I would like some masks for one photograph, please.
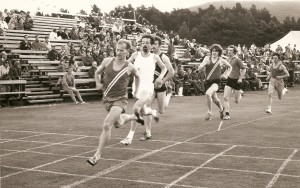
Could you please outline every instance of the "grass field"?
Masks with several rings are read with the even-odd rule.
[[[281,101],[274,97],[272,115],[268,115],[264,112],[267,100],[267,91],[248,92],[239,105],[234,104],[231,97],[231,120],[224,121],[220,131],[217,131],[220,121],[216,106],[213,107],[214,114],[212,121],[203,121],[206,114],[206,98],[202,96],[197,96],[173,98],[166,114],[162,115],[159,123],[153,125],[152,134],[152,140],[143,142],[138,140],[146,128],[138,127],[132,144],[126,147],[118,142],[125,137],[129,130],[129,123],[118,129],[112,128],[112,138],[99,163],[93,167],[87,165],[86,160],[93,155],[97,146],[103,120],[106,115],[102,102],[93,102],[83,105],[75,105],[68,103],[54,105],[7,108],[0,109],[0,124],[1,188],[30,187],[84,187],[113,188],[117,187],[132,188],[136,187],[151,188],[171,187],[178,188],[190,187],[253,188],[265,187],[284,188],[300,188],[300,86],[290,90],[292,91]],[[132,112],[133,101],[129,100],[128,112]],[[220,99],[223,93],[218,93]]]

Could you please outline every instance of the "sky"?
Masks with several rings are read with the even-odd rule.
[[[16,9],[20,10],[29,11],[33,14],[39,8],[43,13],[59,12],[60,8],[68,9],[70,13],[74,14],[79,13],[80,10],[83,9],[88,13],[90,13],[91,5],[96,4],[100,8],[102,13],[107,13],[114,9],[117,5],[123,5],[128,6],[129,3],[135,8],[144,5],[147,7],[153,6],[163,12],[167,11],[168,13],[174,9],[181,8],[186,8],[208,2],[212,2],[212,5],[214,0],[8,0],[5,4],[0,10],[7,8],[8,10],[12,9]],[[254,2],[260,0],[251,0]],[[275,1],[273,0],[264,0],[267,1]],[[241,1],[246,1],[244,0],[238,0]]]

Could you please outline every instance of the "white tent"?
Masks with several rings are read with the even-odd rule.
[[[289,33],[282,38],[275,42],[271,44],[271,50],[275,51],[279,44],[283,49],[285,52],[285,47],[289,45],[290,43],[290,47],[293,49],[294,48],[294,44],[296,44],[296,49],[300,50],[300,31],[290,31]]]

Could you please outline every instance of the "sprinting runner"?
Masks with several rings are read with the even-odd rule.
[[[201,71],[205,66],[206,75],[205,88],[208,90],[206,91],[207,101],[208,111],[205,120],[211,120],[212,112],[212,102],[213,102],[218,106],[220,113],[220,118],[223,119],[223,111],[224,109],[218,97],[217,96],[217,92],[220,86],[221,80],[222,77],[226,79],[230,73],[232,69],[231,65],[224,59],[221,57],[222,53],[222,48],[219,44],[215,44],[211,46],[210,51],[210,55],[205,57],[202,63],[198,66],[198,71]],[[228,70],[222,76],[221,71],[221,68],[224,64]]]
[[[227,61],[229,62],[232,67],[232,70],[229,75],[227,79],[226,84],[224,90],[224,101],[225,115],[223,119],[226,120],[230,120],[229,107],[229,98],[232,91],[233,90],[234,90],[235,96],[235,101],[237,104],[241,100],[241,96],[243,92],[241,89],[242,80],[244,77],[246,72],[246,68],[242,62],[242,60],[237,57],[236,53],[238,52],[237,48],[233,45],[229,45],[227,49],[227,53],[228,57]]]
[[[165,83],[169,81],[173,76],[174,74],[174,70],[169,59],[165,54],[160,51],[160,46],[161,48],[162,41],[160,37],[154,36],[155,41],[152,49],[154,54],[158,55],[167,68],[167,73],[165,77],[163,78],[162,83],[162,87],[158,88],[155,88],[151,98],[150,98],[149,102],[150,106],[154,101],[156,95],[157,99],[158,107],[158,112],[162,114],[164,113],[169,104],[170,99],[172,95],[172,91],[167,93],[167,87]],[[152,120],[152,116],[145,116],[144,118],[145,122],[146,130],[143,137],[140,138],[141,142],[152,138],[151,129]],[[156,64],[155,70],[154,81],[158,78],[161,73],[161,68],[157,65]]]
[[[103,88],[103,102],[108,113],[103,123],[103,129],[99,139],[99,144],[96,152],[93,157],[87,160],[88,163],[93,166],[97,163],[101,156],[104,148],[108,142],[110,138],[111,134],[111,129],[113,125],[117,128],[128,121],[138,119],[134,114],[130,115],[126,114],[121,114],[124,113],[128,103],[128,96],[127,89],[129,81],[129,75],[133,75],[136,81],[136,88],[139,88],[139,74],[137,70],[131,63],[126,60],[126,56],[130,53],[131,46],[130,42],[125,40],[119,40],[116,47],[116,58],[105,58],[95,73],[96,88],[99,89]],[[104,72],[105,72],[102,85],[101,75],[99,75]]]
[[[286,68],[280,59],[280,55],[278,53],[274,53],[272,56],[272,62],[270,66],[270,72],[266,80],[269,81],[268,94],[268,106],[266,112],[266,113],[271,114],[272,98],[272,94],[277,90],[278,98],[280,101],[282,97],[283,96],[289,91],[285,88],[284,87],[284,83],[283,79],[288,77],[290,76]]]
[[[140,74],[140,86],[139,90],[136,95],[137,99],[138,99],[133,108],[134,112],[139,119],[141,114],[141,116],[152,115],[157,123],[159,119],[156,110],[149,107],[149,100],[150,100],[154,90],[154,88],[161,88],[163,83],[163,78],[167,71],[167,70],[164,64],[161,60],[159,56],[154,54],[150,52],[154,43],[154,38],[150,35],[143,35],[141,41],[142,51],[133,53],[129,60],[130,62],[134,62],[134,65],[138,70]],[[137,127],[136,122],[132,121],[130,130],[127,136],[124,140],[120,141],[121,143],[126,145],[131,144],[134,134],[136,127]],[[153,84],[156,64],[161,68],[161,73]],[[136,91],[136,88],[133,87],[133,91]]]

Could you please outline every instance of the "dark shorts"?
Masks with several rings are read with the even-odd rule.
[[[163,92],[167,90],[166,85],[164,83],[161,88],[155,89],[154,90],[156,93],[161,92]]]
[[[103,101],[104,106],[105,104],[105,109],[109,112],[112,107],[115,106],[121,107],[123,109],[122,112],[123,113],[125,113],[126,107],[127,109],[128,99],[126,98],[122,98],[114,101],[104,100]]]
[[[208,90],[215,82],[217,84],[220,89],[221,81],[220,79],[215,79],[217,80],[206,80],[205,83],[205,89]]]
[[[241,83],[238,83],[238,79],[233,79],[229,77],[228,76],[226,83],[226,85],[230,87],[235,90],[240,90],[241,88]]]

